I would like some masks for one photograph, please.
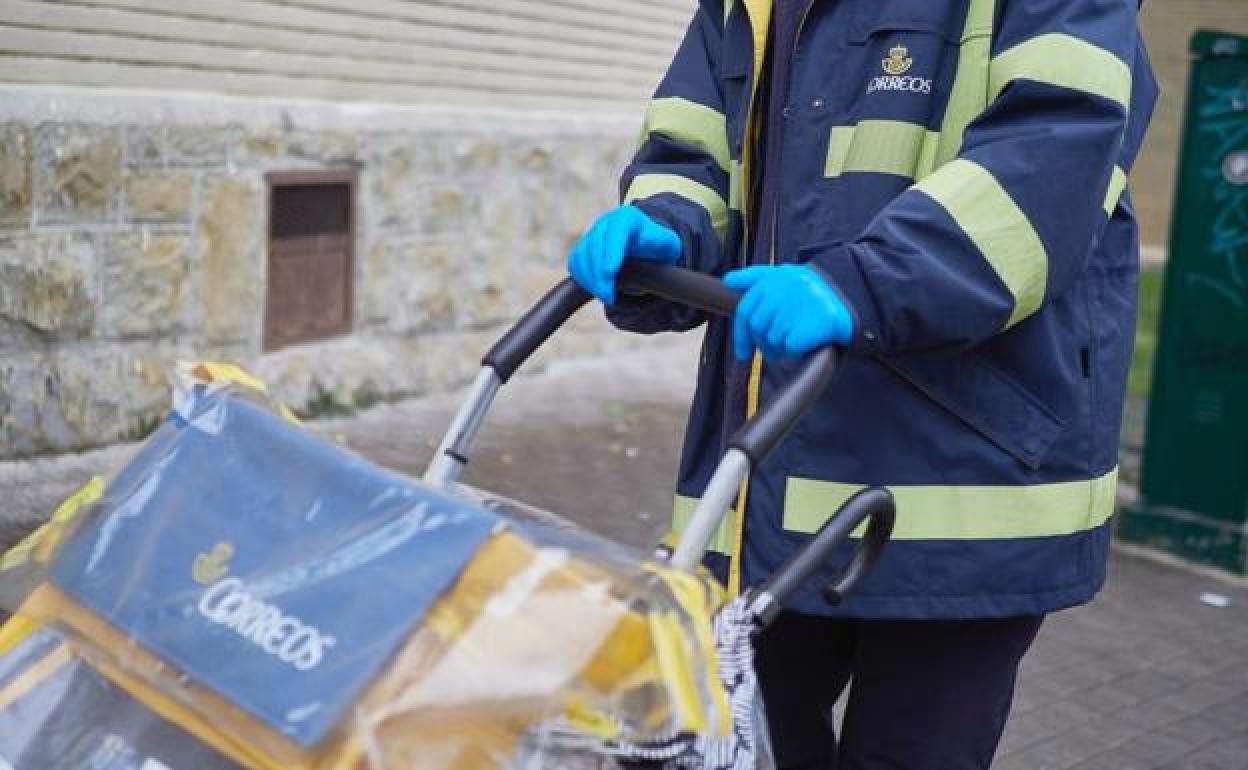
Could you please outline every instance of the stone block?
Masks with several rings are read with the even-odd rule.
[[[602,141],[585,139],[581,140],[569,140],[559,157],[557,193],[559,197],[558,207],[562,212],[561,222],[563,231],[560,235],[562,245],[569,249],[596,218],[614,205],[614,192],[618,178],[603,161]]]
[[[529,174],[545,174],[552,170],[556,153],[553,143],[542,141],[537,141],[527,138],[522,138],[515,145],[512,150],[516,164],[522,172]]]
[[[362,169],[359,189],[361,196],[360,214],[364,222],[372,226],[398,231],[415,229],[414,219],[419,209],[419,181],[422,177],[420,156],[411,143],[400,138],[381,142],[371,148],[367,165]]]
[[[29,127],[16,123],[0,124],[0,227],[28,227],[31,219],[32,188],[31,140]]]
[[[119,440],[133,440],[144,437],[169,410],[170,394],[166,374],[177,359],[186,357],[186,351],[175,348],[143,344],[112,349],[99,348],[87,354],[63,354],[57,357],[53,371],[56,386],[52,394],[55,398],[54,407],[71,433],[74,448],[94,446]]]
[[[423,131],[418,133],[403,135],[414,159],[416,171],[422,175],[434,176],[452,174],[456,172],[451,161],[452,152],[451,145],[455,142],[455,138],[434,132]]]
[[[40,422],[41,410],[50,386],[49,368],[43,356],[33,357],[6,356],[0,359],[0,451],[6,457],[29,455],[46,447]]]
[[[0,454],[9,457],[80,450],[109,443],[140,438],[147,434],[167,412],[170,396],[163,372],[180,354],[148,347],[96,347],[92,349],[6,358],[0,365]]]
[[[229,156],[231,164],[247,166],[268,166],[285,153],[285,144],[281,131],[275,128],[247,130],[240,129],[234,133],[229,149]]]
[[[543,296],[560,281],[568,276],[566,270],[562,268],[543,264],[523,264],[517,266],[517,276],[516,280],[517,292],[517,315],[529,309]],[[587,310],[578,314],[578,317],[591,314],[593,310]]]
[[[117,128],[71,124],[43,124],[37,128],[35,162],[38,197],[37,223],[96,223],[111,222],[115,217],[121,182],[121,141]]]
[[[359,140],[357,134],[340,131],[317,131],[291,130],[284,136],[284,144],[285,154],[298,158],[313,160],[326,164],[337,165],[349,163],[355,160],[359,154]]]
[[[424,191],[422,196],[423,202],[418,212],[419,231],[422,235],[465,234],[476,229],[481,222],[480,203],[479,199],[459,181],[441,183]]]
[[[161,223],[186,222],[190,212],[194,182],[194,174],[184,170],[138,171],[128,174],[124,181],[126,218],[131,221]]]
[[[437,332],[399,338],[363,334],[288,348],[261,356],[255,363],[254,370],[269,386],[275,397],[304,414],[336,414],[370,406],[381,400],[397,399],[460,387],[475,375],[481,355],[493,341],[495,331],[487,332]]]
[[[503,175],[494,182],[483,187],[480,196],[480,224],[471,228],[476,235],[473,245],[478,254],[489,254],[491,259],[502,260],[510,265],[511,273],[503,286],[504,298],[514,316],[527,307],[523,298],[525,293],[517,278],[525,267],[524,250],[520,247],[523,224],[527,222],[526,197],[518,181],[511,175]]]
[[[412,357],[419,357],[428,376],[424,386],[425,392],[446,392],[458,389],[473,378],[479,370],[481,357],[497,339],[501,332],[497,329],[488,329],[422,336],[412,341]]]
[[[82,337],[90,333],[95,319],[95,295],[92,272],[95,255],[94,243],[87,237],[79,234],[28,235],[0,243],[0,319],[29,328],[41,336],[62,339]]]
[[[164,134],[166,162],[171,165],[206,166],[224,166],[227,158],[226,150],[229,131],[226,127],[212,127],[181,125],[166,126]]]
[[[263,257],[263,224],[267,218],[264,214],[263,186],[255,179],[240,176],[210,178],[202,181],[199,211],[194,223],[197,237],[194,264],[197,274],[199,328],[208,342],[245,342],[257,337],[261,329],[266,273]]]
[[[495,172],[504,160],[505,149],[495,138],[476,136],[467,136],[455,139],[451,144],[450,151],[453,172],[456,176],[489,174]]]
[[[525,139],[513,146],[516,175],[520,182],[523,201],[519,238],[517,245],[520,259],[527,264],[562,265],[568,246],[562,231],[563,212],[560,207],[565,203],[555,166],[555,152],[549,144]]]
[[[158,166],[163,165],[165,158],[164,148],[165,144],[163,126],[132,125],[123,127],[124,160],[127,166]]]
[[[445,286],[454,294],[455,319],[460,327],[475,328],[502,321],[514,314],[509,295],[514,285],[514,256],[508,251],[499,249],[491,239],[476,237],[465,243],[456,243],[455,266]]]
[[[359,311],[362,320],[365,324],[403,335],[444,328],[452,322],[455,297],[451,289],[452,277],[458,269],[457,244],[440,241],[395,241],[387,239],[375,244],[366,251],[361,273]]]
[[[100,325],[106,333],[121,337],[146,336],[174,332],[185,328],[187,315],[189,238],[183,235],[161,234],[146,236],[140,233],[128,233],[112,237],[103,251],[101,274]]]

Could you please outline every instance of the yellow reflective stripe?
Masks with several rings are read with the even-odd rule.
[[[994,100],[1008,84],[1017,79],[1026,79],[1094,94],[1118,103],[1126,110],[1129,105],[1132,87],[1132,75],[1129,65],[1109,51],[1067,34],[1049,33],[1026,41],[998,55],[991,63],[990,94]]]
[[[708,546],[708,550],[727,556],[732,556],[736,536],[736,529],[737,511],[729,510]],[[672,522],[672,534],[669,543],[674,548],[677,540],[687,527],[699,499],[678,495],[674,498]]]
[[[744,0],[744,4],[751,27],[753,47],[753,58],[751,99],[758,86],[763,65],[772,14],[773,0]]]
[[[1093,529],[1105,523],[1113,515],[1118,473],[1118,468],[1096,479],[1025,486],[888,486],[896,501],[897,516],[892,538],[899,540],[978,540],[1062,536]],[[858,485],[790,478],[787,483],[783,527],[794,532],[813,533],[852,495],[864,487]]]
[[[652,100],[647,110],[642,130],[643,139],[655,133],[697,148],[714,158],[722,170],[729,171],[731,161],[726,130],[726,120],[723,114],[710,107],[679,97],[665,97]]]
[[[951,88],[949,100],[942,122],[936,156],[936,165],[940,166],[956,158],[960,152],[966,128],[981,114],[988,104],[988,84],[992,34],[997,0],[971,0],[962,35],[956,76]]]
[[[711,188],[682,176],[673,174],[642,174],[634,178],[625,197],[625,202],[643,199],[656,195],[666,193],[675,194],[700,206],[708,212],[713,227],[720,240],[724,240],[727,230],[729,213],[727,204],[721,195]]]
[[[940,135],[921,125],[897,121],[881,120],[864,120],[854,126],[838,126],[831,129],[824,173],[826,178],[835,178],[847,173],[878,173],[895,175],[914,180],[924,178],[933,168]]]
[[[744,178],[743,165],[741,161],[735,160],[731,162],[729,173],[730,183],[730,191],[728,203],[731,210],[739,212],[743,210]]]
[[[1015,307],[1005,327],[1006,329],[1035,312],[1042,303],[1047,282],[1048,256],[1044,246],[1026,215],[989,171],[972,161],[960,158],[944,166],[914,187],[931,197],[946,210],[977,247],[1012,295]]]
[[[1107,216],[1112,217],[1120,199],[1127,188],[1128,182],[1128,177],[1126,171],[1120,167],[1116,166],[1113,171],[1109,187],[1104,202],[1103,206]]]

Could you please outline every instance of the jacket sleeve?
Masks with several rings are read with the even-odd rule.
[[[811,260],[847,298],[858,319],[854,349],[886,355],[974,346],[1022,322],[1075,282],[1123,191],[1134,149],[1123,149],[1130,121],[1147,123],[1156,91],[1138,37],[1136,0],[1002,0],[990,55],[987,108],[967,127],[958,155],[892,201],[855,241],[816,250]],[[1148,90],[1144,98],[1132,98],[1137,73],[1141,91]],[[1133,101],[1143,115],[1129,116]]]
[[[679,232],[683,245],[682,266],[704,272],[720,275],[724,269],[724,242],[729,226],[729,181],[730,159],[723,100],[716,76],[716,65],[723,36],[723,12],[721,2],[702,0],[673,61],[647,108],[638,152],[621,177],[621,199],[638,206],[653,219]],[[619,328],[645,333],[688,330],[705,321],[702,313],[661,300],[622,297],[606,315]]]

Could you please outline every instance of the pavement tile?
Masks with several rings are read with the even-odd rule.
[[[1190,755],[1170,765],[1173,770],[1245,770],[1248,766],[1248,732],[1230,737],[1204,747]]]
[[[1100,754],[1088,760],[1073,766],[1070,770],[1155,770],[1160,766],[1151,760],[1134,757],[1111,751]]]
[[[1138,698],[1141,703],[1145,703],[1181,690],[1186,686],[1188,680],[1176,675],[1162,673],[1150,668],[1132,675],[1112,680],[1112,687],[1118,691]]]
[[[1076,728],[1056,737],[1050,738],[1016,753],[1002,757],[1000,768],[1008,768],[1013,764],[1022,763],[1019,767],[1037,770],[1065,770],[1092,759],[1106,750],[1105,737],[1088,728]]]
[[[1210,678],[1206,678],[1193,681],[1169,696],[1174,704],[1194,714],[1199,713],[1209,708],[1232,701],[1244,691],[1239,687]]]
[[[1139,696],[1120,690],[1117,686],[1112,682],[1075,693],[1069,701],[1099,714],[1108,714],[1117,712],[1133,706],[1142,701]]]
[[[1188,712],[1173,704],[1165,698],[1159,698],[1125,710],[1114,716],[1116,718],[1144,729],[1160,728],[1180,721],[1188,717]]]
[[[1176,727],[1155,730],[1136,736],[1115,749],[1111,754],[1136,760],[1151,762],[1160,767],[1189,755],[1209,738]]]

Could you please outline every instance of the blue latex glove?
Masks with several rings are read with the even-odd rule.
[[[830,343],[847,346],[855,334],[852,314],[838,293],[810,266],[789,264],[777,266],[756,266],[729,272],[724,279],[726,286],[744,293],[734,316],[733,344],[736,357],[743,361],[750,358],[755,348],[760,349],[766,359],[797,358]]]
[[[568,262],[569,272],[578,284],[609,306],[615,303],[615,288],[616,278],[625,260],[632,259],[669,264],[678,263],[682,253],[682,243],[679,235],[671,229],[656,222],[635,206],[623,205],[601,216],[581,238],[571,252]]]

